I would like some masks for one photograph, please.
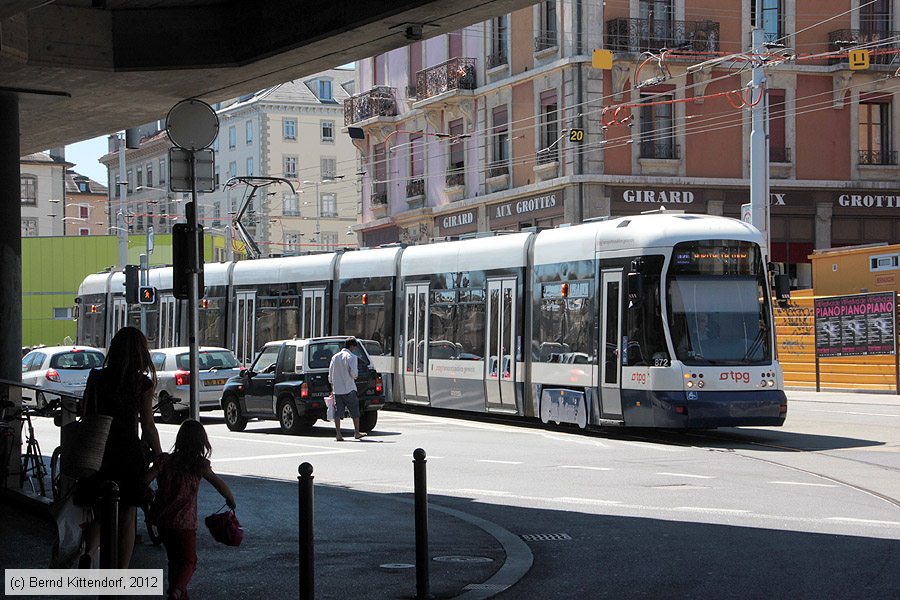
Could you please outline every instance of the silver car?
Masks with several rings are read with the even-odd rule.
[[[87,346],[58,346],[37,348],[25,355],[22,360],[22,383],[43,389],[39,391],[23,388],[23,404],[43,408],[49,400],[55,399],[59,396],[53,392],[79,397],[83,395],[88,375],[93,368],[100,368],[103,364],[105,356],[103,350]]]
[[[158,376],[156,407],[164,422],[178,423],[186,417],[190,408],[190,348],[186,346],[151,350],[151,357]],[[210,347],[201,347],[198,352],[199,384],[199,402],[200,410],[214,410],[220,408],[220,399],[225,382],[230,378],[239,374],[240,366],[234,354],[226,348]]]

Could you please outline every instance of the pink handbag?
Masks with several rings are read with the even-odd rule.
[[[229,546],[239,546],[244,538],[244,531],[236,517],[235,510],[230,510],[223,512],[217,512],[205,518],[205,523],[214,539],[219,542]]]

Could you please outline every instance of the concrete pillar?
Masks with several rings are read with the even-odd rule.
[[[816,206],[815,231],[815,249],[825,249],[830,248],[832,243],[831,239],[833,206],[832,202],[818,202]]]
[[[22,313],[21,207],[20,192],[20,152],[18,98],[15,94],[0,93],[0,209],[4,218],[0,220],[0,280],[3,284],[0,288],[0,378],[13,381],[21,381]]]

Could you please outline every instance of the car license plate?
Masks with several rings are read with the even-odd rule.
[[[207,379],[209,380],[205,380],[204,384],[207,386],[214,386],[223,385],[225,384],[227,380],[225,379]]]

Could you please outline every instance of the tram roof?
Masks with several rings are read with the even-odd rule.
[[[298,282],[332,280],[332,266],[337,255],[333,253],[240,261],[235,264],[233,272],[233,285],[259,284],[281,282]]]
[[[669,248],[680,242],[692,240],[723,239],[747,241],[762,243],[762,237],[758,230],[749,224],[739,220],[725,217],[697,214],[654,213],[642,215],[626,216],[608,220],[541,231],[535,243],[534,258],[535,264],[550,264],[572,260],[593,259],[597,251],[615,251],[648,248]]]
[[[500,267],[523,267],[526,263],[526,245],[533,233],[517,233],[504,235],[449,242],[443,242],[409,247],[404,250],[401,260],[404,276],[449,272],[490,269]]]
[[[397,257],[403,249],[399,247],[369,249],[342,253],[340,260],[340,278],[345,279],[375,277],[389,277],[395,275]]]

